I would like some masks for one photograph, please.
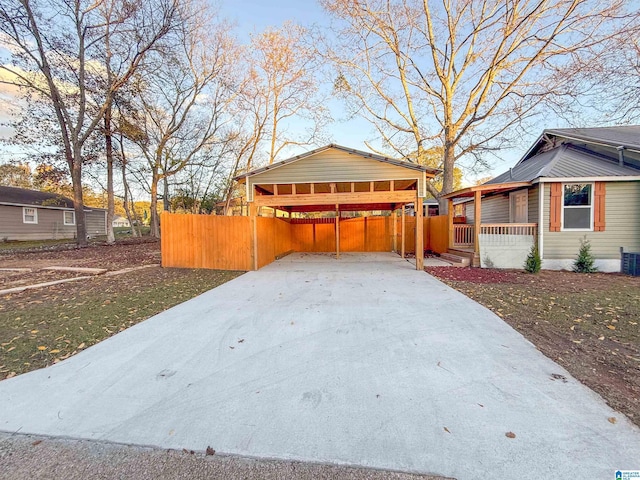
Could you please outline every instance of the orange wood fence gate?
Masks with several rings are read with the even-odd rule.
[[[200,268],[231,270],[251,270],[253,264],[252,233],[250,217],[183,214],[163,212],[161,216],[162,233],[161,238],[162,263],[163,267]],[[335,252],[335,219],[325,219],[289,220],[277,218],[256,217],[258,268],[267,265],[288,252]],[[401,251],[401,217],[378,217],[340,218],[340,252],[388,252],[394,249],[393,233],[396,232],[396,249]],[[447,216],[424,217],[424,249],[440,253],[446,252],[448,244]],[[405,252],[415,252],[415,217],[405,217]]]

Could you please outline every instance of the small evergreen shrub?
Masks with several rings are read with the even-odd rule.
[[[595,265],[595,259],[591,251],[591,246],[589,241],[585,235],[583,239],[580,240],[580,247],[577,259],[575,261],[573,267],[573,271],[579,273],[594,273],[598,271],[597,267]]]
[[[538,249],[536,244],[534,244],[531,249],[526,259],[524,267],[527,272],[535,274],[539,272],[541,268],[541,260]]]

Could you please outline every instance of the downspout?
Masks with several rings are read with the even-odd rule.
[[[538,196],[539,194],[539,203],[538,210],[539,208],[538,223],[538,250],[542,265],[544,263],[544,243],[543,239],[544,235],[544,197],[545,191],[543,182],[540,182]]]
[[[619,146],[615,148],[618,152],[619,162],[619,164],[622,168],[624,165],[624,153],[625,147],[623,146]]]

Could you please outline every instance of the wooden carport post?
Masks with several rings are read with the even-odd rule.
[[[256,208],[254,202],[249,203],[250,231],[251,256],[251,260],[252,270],[258,270],[258,253],[257,230]]]
[[[340,255],[340,213],[339,206],[340,205],[336,204],[336,214],[335,229],[335,233],[336,239],[335,237],[336,247],[336,259],[339,259]]]
[[[401,214],[401,258],[405,259],[405,206],[406,205],[402,204],[401,209],[402,209]]]
[[[416,270],[424,270],[424,247],[423,216],[423,198],[416,194],[415,211],[416,226],[415,237]]]
[[[448,202],[448,248],[453,250],[454,244],[454,220],[453,222],[454,216],[454,210],[453,199],[449,197]]]
[[[395,207],[392,211],[393,231],[392,251],[396,254],[398,250],[397,247],[397,210]]]
[[[479,256],[479,237],[481,221],[481,191],[475,191],[474,194],[474,246],[475,254]]]

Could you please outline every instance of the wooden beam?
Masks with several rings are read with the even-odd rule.
[[[417,191],[413,191],[375,192],[360,192],[352,193],[348,192],[340,193],[312,194],[284,195],[268,195],[256,196],[254,200],[256,206],[279,206],[277,207],[308,205],[362,204],[373,203],[381,204],[384,203],[406,203],[413,202]]]
[[[274,195],[278,195],[278,184],[273,184],[273,193]]]
[[[405,224],[405,207],[404,203],[401,207],[401,258],[405,259],[405,229],[406,231]]]
[[[390,191],[395,191],[395,180],[391,180],[390,183]]]
[[[336,184],[334,183],[330,183],[330,188],[331,194],[335,194],[336,192]]]
[[[415,218],[416,222],[415,239],[416,270],[420,271],[424,269],[424,248],[423,215],[423,199],[416,191],[416,200],[414,205],[416,214]]]
[[[312,195],[315,194],[315,185],[316,184],[312,183],[310,185],[310,192]]]
[[[251,234],[251,246],[252,270],[258,270],[258,256],[257,233],[257,229],[256,206],[254,201],[249,204],[249,211]]]
[[[335,229],[335,233],[336,239],[335,237],[336,247],[336,259],[340,259],[340,214],[339,205],[336,205],[336,214]]]
[[[296,184],[294,184],[296,183],[292,184],[292,195],[296,195]]]
[[[453,223],[454,215],[454,211],[453,198],[447,199],[448,203],[448,248],[453,250],[454,244],[454,221]]]
[[[476,254],[479,254],[479,237],[481,221],[481,198],[482,194],[481,191],[476,191],[474,194],[474,246]]]
[[[370,183],[370,192],[374,192],[374,183],[372,180]]]
[[[350,189],[351,193],[355,193],[355,182],[351,182],[350,185]]]

